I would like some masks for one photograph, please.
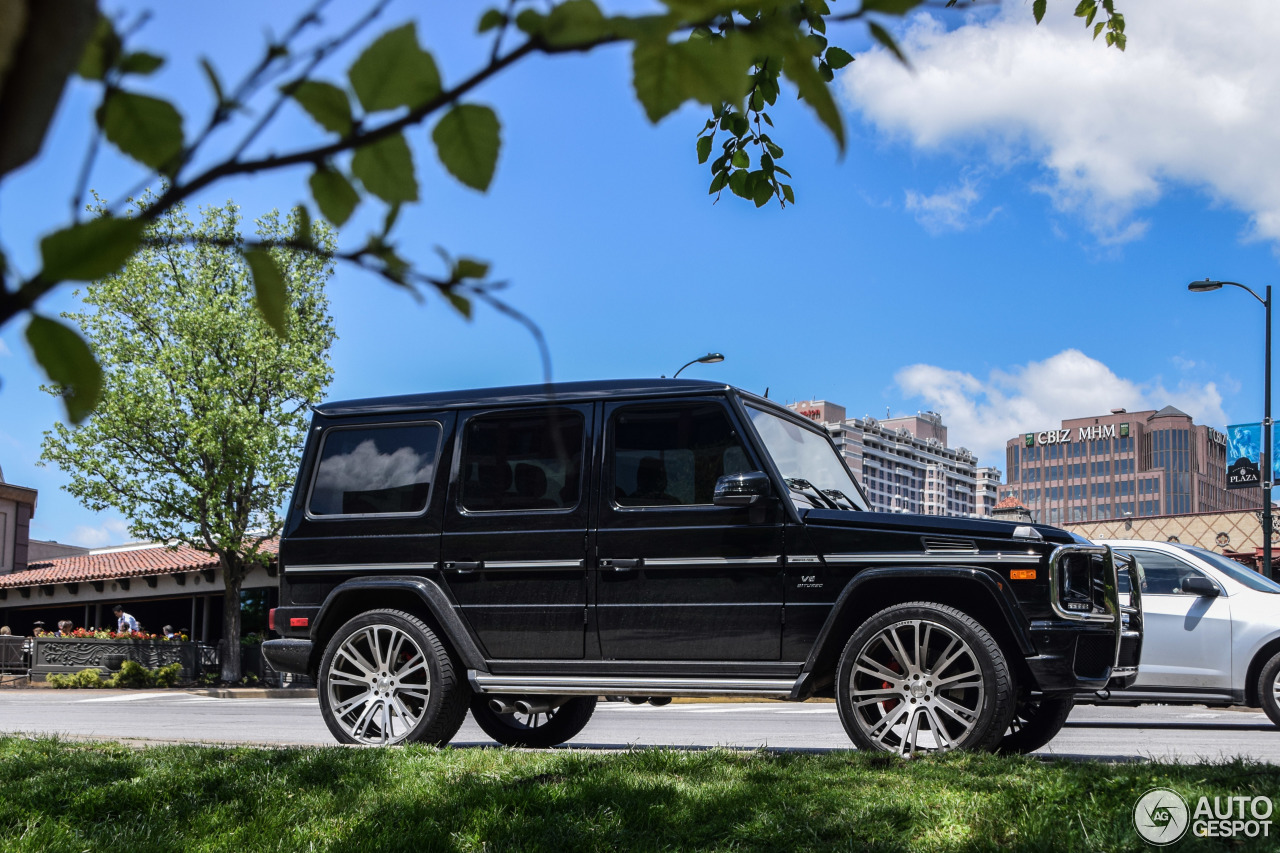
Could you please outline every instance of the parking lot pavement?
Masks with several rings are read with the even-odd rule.
[[[46,734],[137,743],[180,742],[275,745],[332,745],[334,741],[323,722],[315,698],[266,696],[232,698],[182,691],[65,691],[37,689],[0,692],[0,732]],[[765,748],[792,750],[851,749],[834,704],[742,703],[687,703],[658,707],[601,701],[590,723],[570,744],[578,748],[621,749],[643,746]],[[1259,711],[1162,706],[1124,708],[1081,706],[1075,709],[1062,733],[1037,754],[1050,757],[1177,761],[1223,760],[1239,756],[1280,764],[1280,731]],[[468,718],[452,743],[458,746],[492,745],[492,741]]]

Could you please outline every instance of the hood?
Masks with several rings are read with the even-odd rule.
[[[866,528],[871,527],[902,533],[921,533],[1001,539],[1013,539],[1017,528],[1034,528],[1048,544],[1090,544],[1087,540],[1073,533],[1047,525],[1012,522],[988,519],[879,512],[859,512],[844,510],[810,509],[801,513],[805,523],[811,525]]]

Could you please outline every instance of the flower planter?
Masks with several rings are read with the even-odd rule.
[[[132,660],[149,669],[155,669],[175,662],[182,665],[181,679],[194,678],[197,651],[195,643],[158,640],[108,640],[89,638],[71,638],[37,637],[33,639],[31,677],[35,680],[44,680],[47,675],[54,673],[73,673],[90,668],[111,671],[119,670],[124,660]]]

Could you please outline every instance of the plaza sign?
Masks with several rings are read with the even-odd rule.
[[[1129,423],[1122,423],[1079,427],[1074,433],[1075,441],[1092,441],[1104,439],[1129,437]],[[1073,431],[1069,429],[1055,429],[1031,433],[1026,433],[1024,437],[1025,446],[1065,444],[1071,443],[1073,439]]]

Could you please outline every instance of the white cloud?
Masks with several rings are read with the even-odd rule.
[[[966,373],[926,364],[909,365],[898,372],[894,378],[904,395],[923,399],[928,408],[941,414],[948,429],[948,445],[967,447],[978,455],[980,464],[1004,468],[1004,443],[1022,433],[1058,427],[1061,420],[1108,413],[1112,408],[1123,407],[1130,411],[1157,410],[1171,404],[1192,416],[1197,423],[1221,428],[1227,424],[1220,394],[1215,384],[1180,383],[1169,389],[1159,377],[1144,382],[1120,377],[1111,368],[1075,349],[1067,349],[1045,360],[992,371],[984,380]]]
[[[130,541],[128,526],[124,521],[117,519],[111,519],[96,527],[84,525],[78,526],[74,532],[70,544],[88,548],[97,548],[121,544]]]
[[[913,190],[907,190],[905,196],[905,207],[927,231],[933,234],[961,231],[987,223],[1001,209],[997,207],[982,215],[974,215],[973,208],[982,198],[971,180],[965,179],[960,185],[931,195],[925,195]]]
[[[12,354],[3,340],[4,339],[0,339],[0,357],[6,357]]]
[[[1093,40],[1068,3],[1051,3],[1043,24],[1035,26],[1028,3],[1005,2],[995,14],[970,14],[965,25],[949,32],[929,13],[917,14],[900,39],[916,71],[910,73],[881,49],[860,57],[840,79],[846,99],[879,129],[929,151],[972,145],[998,168],[1031,159],[1045,170],[1045,180],[1032,188],[1046,191],[1059,209],[1081,214],[1102,243],[1118,243],[1142,237],[1148,224],[1135,214],[1158,200],[1167,184],[1200,187],[1215,200],[1238,208],[1250,217],[1252,236],[1280,242],[1280,122],[1280,64],[1273,62],[1273,46],[1280,42],[1280,18],[1273,0],[1238,0],[1227,7],[1195,0],[1125,0],[1128,47],[1124,53]]]

